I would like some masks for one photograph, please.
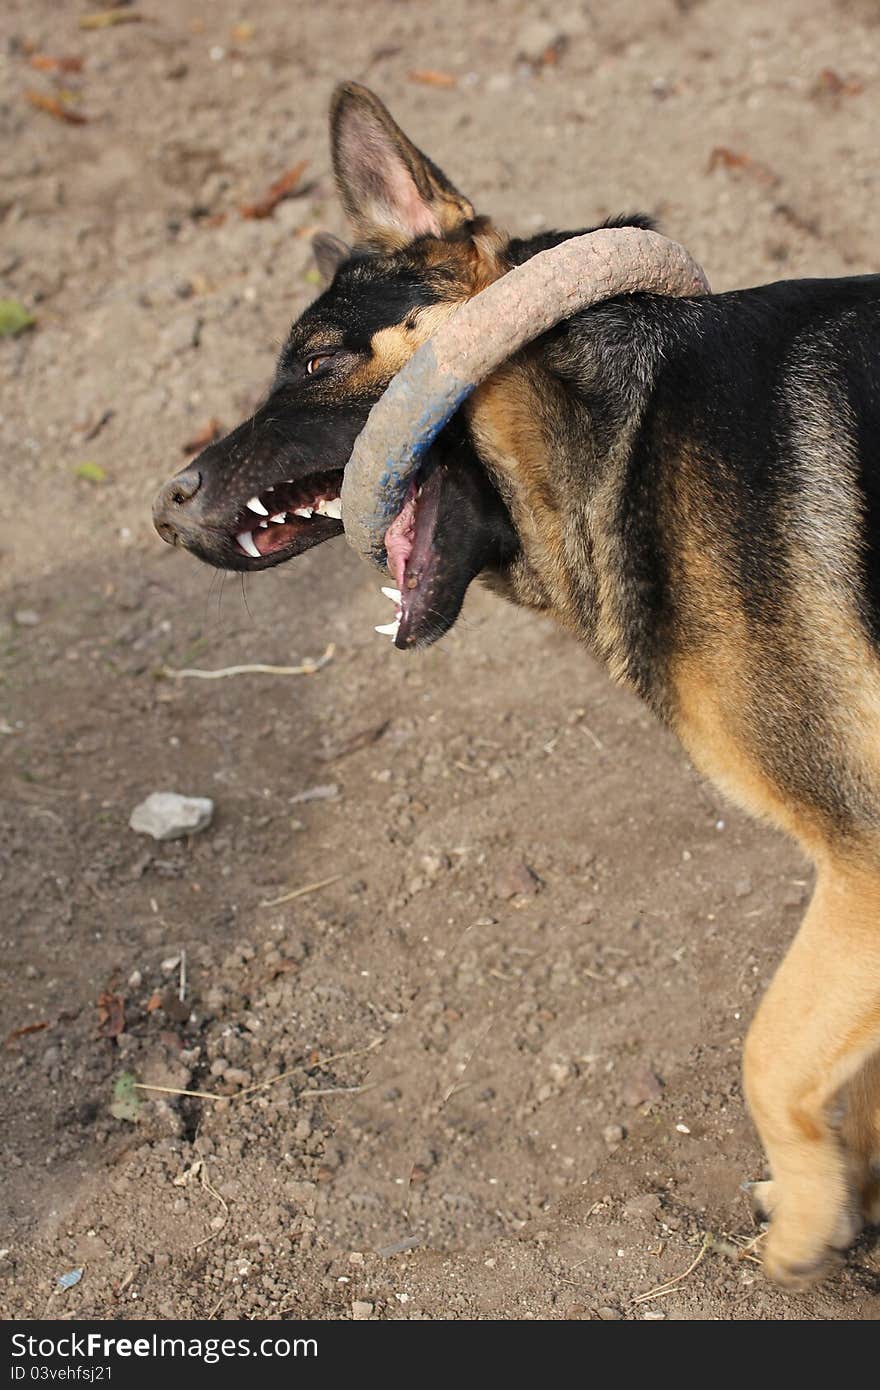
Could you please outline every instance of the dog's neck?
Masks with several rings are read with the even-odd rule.
[[[473,445],[508,507],[522,548],[502,573],[486,573],[485,582],[513,602],[546,611],[591,646],[616,678],[626,679],[620,639],[619,589],[610,580],[622,562],[622,514],[626,497],[628,463],[651,402],[659,368],[674,328],[675,310],[654,296],[634,296],[580,313],[515,358],[475,392],[467,411]]]

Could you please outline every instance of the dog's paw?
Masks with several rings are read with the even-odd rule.
[[[842,1264],[843,1254],[862,1229],[862,1217],[847,1208],[839,1213],[827,1238],[823,1238],[811,1221],[794,1222],[786,1217],[785,1211],[777,1205],[777,1212],[771,1223],[762,1253],[765,1272],[771,1279],[787,1288],[797,1291],[814,1287]]]
[[[862,1227],[862,1215],[847,1207],[843,1208],[831,1224],[829,1237],[824,1239],[811,1220],[796,1222],[781,1204],[779,1186],[771,1180],[742,1183],[756,1221],[771,1224],[763,1248],[763,1265],[768,1278],[793,1291],[808,1289],[822,1281],[840,1265],[843,1252],[852,1244]]]
[[[841,1265],[843,1258],[841,1251],[830,1246],[824,1246],[818,1250],[805,1247],[801,1241],[790,1242],[780,1233],[778,1237],[771,1226],[762,1254],[764,1272],[770,1280],[793,1292],[805,1291],[815,1286],[831,1274]]]

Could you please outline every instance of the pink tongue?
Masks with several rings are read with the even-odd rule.
[[[403,586],[405,566],[413,547],[415,520],[415,500],[410,499],[385,533],[385,544],[389,568],[394,577],[397,587],[402,590]]]

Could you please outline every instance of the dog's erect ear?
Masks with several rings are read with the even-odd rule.
[[[332,99],[330,117],[333,164],[341,199],[359,240],[380,249],[396,249],[422,235],[443,236],[455,231],[475,217],[473,207],[398,127],[382,103],[370,90],[352,82],[338,86]]]
[[[351,248],[340,238],[330,233],[320,232],[312,237],[312,248],[319,273],[325,284],[329,284],[333,279],[339,266],[350,258]]]

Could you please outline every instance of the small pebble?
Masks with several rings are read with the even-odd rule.
[[[138,833],[149,835],[159,841],[177,839],[203,830],[210,824],[214,813],[214,802],[209,798],[184,796],[174,792],[154,792],[132,811],[129,821],[130,828]]]
[[[541,883],[529,866],[522,860],[511,860],[499,870],[495,877],[494,894],[499,899],[508,900],[517,896],[533,896],[539,892]]]
[[[622,1091],[622,1098],[625,1104],[634,1108],[647,1103],[659,1101],[662,1097],[662,1084],[650,1066],[639,1066],[628,1075],[623,1084]]]

